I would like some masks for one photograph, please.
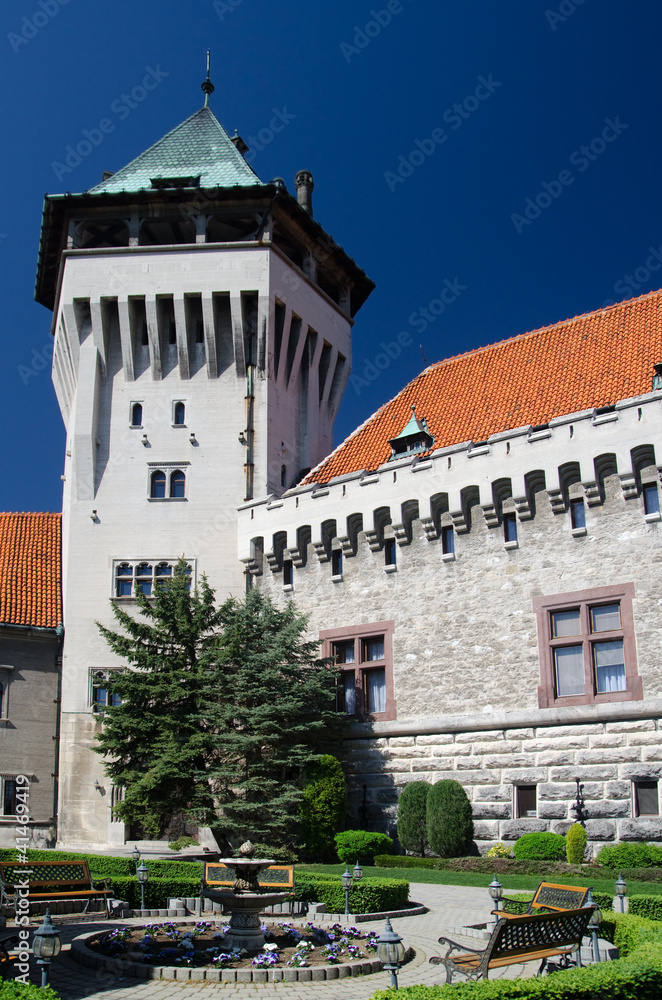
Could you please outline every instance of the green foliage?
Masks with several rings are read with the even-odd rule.
[[[442,858],[460,857],[470,853],[473,841],[473,831],[472,808],[465,791],[459,783],[450,779],[443,779],[435,783],[429,790],[427,802],[427,839],[431,849]]]
[[[616,945],[622,958],[632,955],[643,945],[655,945],[662,950],[662,925],[658,922],[631,914],[623,914],[615,912],[606,915],[600,927],[600,936]]]
[[[262,858],[273,859],[276,864],[285,865],[292,865],[296,864],[298,859],[295,851],[289,848],[281,846],[277,846],[261,843],[254,844],[256,858]]]
[[[85,854],[52,850],[37,850],[29,849],[27,853],[28,862],[53,861],[87,861],[91,875],[99,879],[114,877],[131,877],[135,880],[135,865],[131,857],[116,857],[104,855]],[[200,882],[203,870],[202,862],[189,862],[161,860],[150,860],[148,866],[150,877],[175,878]],[[12,848],[12,857],[0,860],[14,860],[16,855]]]
[[[297,840],[300,810],[303,798],[302,772],[322,755],[326,744],[347,718],[332,710],[336,670],[330,662],[319,658],[319,642],[304,640],[308,620],[290,603],[281,611],[257,589],[247,594],[244,603],[230,598],[219,611],[222,634],[217,650],[218,660],[203,686],[204,707],[198,721],[205,734],[206,779],[212,784],[215,798],[222,809],[222,820],[232,839],[260,841],[290,846]]]
[[[347,810],[347,790],[345,778],[341,765],[336,757],[326,754],[304,770],[303,800],[301,806],[301,831],[302,847],[305,854],[320,861],[335,860],[334,835],[344,827]]]
[[[167,907],[168,898],[198,897],[200,893],[200,878],[194,879],[171,877],[152,877],[152,863],[149,864],[150,877],[145,886],[145,900],[146,908],[154,909]],[[141,907],[141,897],[140,886],[134,874],[134,877],[120,876],[110,876],[109,881],[109,886],[112,890],[115,898],[127,901],[132,908],[137,909]]]
[[[513,850],[515,858],[519,859],[547,861],[561,860],[566,858],[565,839],[562,835],[548,832],[533,832],[524,834],[515,843]]]
[[[183,558],[176,566],[173,577],[158,587],[152,600],[136,589],[135,598],[140,618],[135,618],[116,602],[111,603],[112,611],[123,632],[118,634],[99,624],[100,632],[122,663],[132,668],[113,672],[107,688],[121,699],[121,704],[105,709],[103,730],[97,734],[97,752],[105,757],[105,771],[117,787],[125,788],[124,798],[115,808],[116,817],[127,823],[140,823],[148,838],[160,839],[175,814],[182,814],[199,823],[210,823],[216,814],[208,780],[204,776],[206,762],[204,729],[196,720],[204,702],[203,687],[218,658],[218,633],[223,621],[221,612],[214,608],[214,595],[205,578],[192,594]]]
[[[613,900],[614,898],[613,893],[609,893],[593,891],[592,894],[594,900],[603,913],[613,910]]]
[[[372,865],[376,854],[393,851],[393,840],[385,834],[376,832],[357,830],[348,830],[335,834],[335,841],[337,856],[341,862],[353,863],[358,860],[361,865]]]
[[[628,912],[629,914],[647,918],[657,921],[662,921],[662,897],[658,896],[642,895],[631,895],[628,901]]]
[[[585,828],[579,823],[574,823],[567,832],[566,836],[565,851],[567,860],[569,864],[581,864],[584,860],[588,838]]]
[[[0,982],[0,1000],[59,1000],[59,995],[49,986],[43,989],[34,985],[26,985],[17,981],[8,981],[4,982]],[[5,858],[0,858],[0,860],[9,860]]]
[[[350,908],[351,913],[377,913],[406,908],[409,897],[409,882],[401,879],[365,878],[354,884],[349,894]],[[295,879],[295,900],[323,903],[329,913],[343,913],[345,908],[345,893],[339,876],[316,874],[297,871]]]
[[[620,843],[613,845],[604,845],[597,854],[596,860],[599,864],[613,869],[634,868],[662,867],[662,846],[636,842],[634,843]]]
[[[436,859],[432,858],[417,857],[402,855],[383,855],[375,855],[373,863],[375,867],[390,868],[421,868],[432,869],[436,867]]]
[[[406,785],[400,795],[398,803],[397,824],[397,833],[401,844],[404,849],[420,856],[424,855],[427,844],[427,819],[426,806],[427,798],[431,785],[426,781],[415,781]]]
[[[485,857],[490,858],[510,858],[512,855],[512,848],[508,844],[508,846],[501,842],[497,842],[486,852]]]
[[[183,835],[168,844],[169,849],[176,852],[190,846],[198,846],[198,841],[192,837],[187,835]]]
[[[291,604],[281,612],[258,591],[250,592],[243,603],[231,598],[216,610],[213,591],[204,579],[191,594],[185,561],[180,559],[173,577],[162,583],[150,600],[136,591],[137,618],[115,603],[111,606],[122,631],[116,633],[100,625],[100,631],[119,660],[131,668],[114,672],[108,688],[122,703],[107,708],[97,750],[105,757],[105,773],[126,793],[116,809],[116,816],[129,823],[141,823],[147,837],[160,838],[176,814],[198,825],[213,825],[220,814],[225,835],[241,843],[247,836],[282,844],[295,840],[302,794],[301,770],[319,757],[323,741],[339,723],[339,714],[330,710],[335,679],[334,667],[318,657],[319,643],[304,641],[306,620]]]
[[[502,906],[505,911],[512,914],[526,914],[528,906],[535,895],[531,892],[520,892],[506,897],[502,897]]]

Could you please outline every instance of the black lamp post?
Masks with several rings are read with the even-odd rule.
[[[137,847],[138,846],[134,846],[132,853],[132,859],[133,859],[136,872],[137,874],[139,860],[140,862],[141,853]]]
[[[620,873],[614,887],[619,898],[620,908],[620,912],[624,913],[624,899],[626,895],[627,885],[621,874]]]
[[[592,938],[593,959],[595,964],[601,961],[600,957],[598,941],[598,929],[602,921],[602,914],[592,895],[592,887],[590,887],[586,899],[586,906],[591,906],[594,908],[593,913],[589,921],[588,928],[591,934]]]
[[[145,910],[145,886],[149,879],[149,872],[147,867],[143,861],[136,871],[137,877],[140,885],[141,893],[141,909]]]
[[[405,949],[401,938],[392,928],[389,917],[387,918],[384,930],[377,940],[377,948],[378,958],[385,970],[391,972],[391,988],[398,989],[397,972],[405,959]]]
[[[345,891],[345,916],[349,917],[349,893],[354,883],[359,881],[363,876],[363,871],[357,859],[356,865],[351,873],[347,862],[345,871],[341,877],[343,887]]]
[[[61,941],[58,929],[52,923],[48,907],[43,922],[35,932],[32,947],[33,953],[41,967],[41,988],[47,987],[50,966],[51,962],[59,955],[61,948]]]
[[[499,918],[498,914],[499,906],[499,902],[503,895],[503,886],[499,881],[495,873],[493,881],[488,887],[490,895],[495,904],[495,924]]]

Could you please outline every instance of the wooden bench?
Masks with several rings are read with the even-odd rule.
[[[30,902],[48,902],[58,900],[77,899],[86,900],[83,912],[87,912],[91,899],[103,899],[107,916],[110,916],[110,899],[113,894],[108,888],[107,880],[96,880],[91,878],[87,861],[83,860],[77,862],[63,861],[28,862],[26,865],[13,862],[0,862],[0,902],[16,906],[19,894]],[[103,888],[95,888],[95,881],[103,882]],[[23,891],[26,880],[28,890],[27,897]]]
[[[590,888],[550,883],[542,881],[538,887],[533,898],[527,905],[525,910],[513,913],[507,911],[505,904],[515,905],[520,907],[524,905],[522,901],[503,897],[502,902],[504,909],[492,912],[502,917],[509,919],[516,915],[529,914],[540,912],[561,912],[565,910],[584,907]]]
[[[550,958],[559,956],[561,966],[566,967],[572,954],[578,952],[577,963],[581,964],[579,949],[594,908],[587,907],[576,909],[514,916],[499,919],[484,949],[470,949],[444,937],[439,937],[439,944],[449,944],[445,957],[430,957],[430,964],[443,964],[446,969],[446,982],[451,983],[454,972],[464,975],[470,980],[487,979],[490,970],[524,962],[537,961],[541,962],[537,975],[541,974]]]

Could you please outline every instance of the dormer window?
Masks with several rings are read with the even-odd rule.
[[[394,438],[389,440],[392,450],[389,461],[408,456],[412,456],[429,451],[434,446],[434,438],[429,432],[425,418],[419,421],[415,413],[415,406],[411,405],[412,415],[409,421],[400,433]]]

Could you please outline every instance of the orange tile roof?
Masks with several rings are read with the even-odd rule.
[[[411,382],[393,399],[385,404],[305,477],[304,483],[326,483],[335,476],[377,468],[391,456],[388,440],[397,436],[410,418],[412,404],[416,404],[416,417],[426,420],[436,449],[467,441],[479,442],[496,433],[528,425],[539,425],[565,414],[613,404],[619,400],[652,391],[653,364],[662,361],[662,294],[661,290],[432,364]]]
[[[62,619],[61,584],[61,515],[52,513],[0,513],[0,623],[54,628]]]

